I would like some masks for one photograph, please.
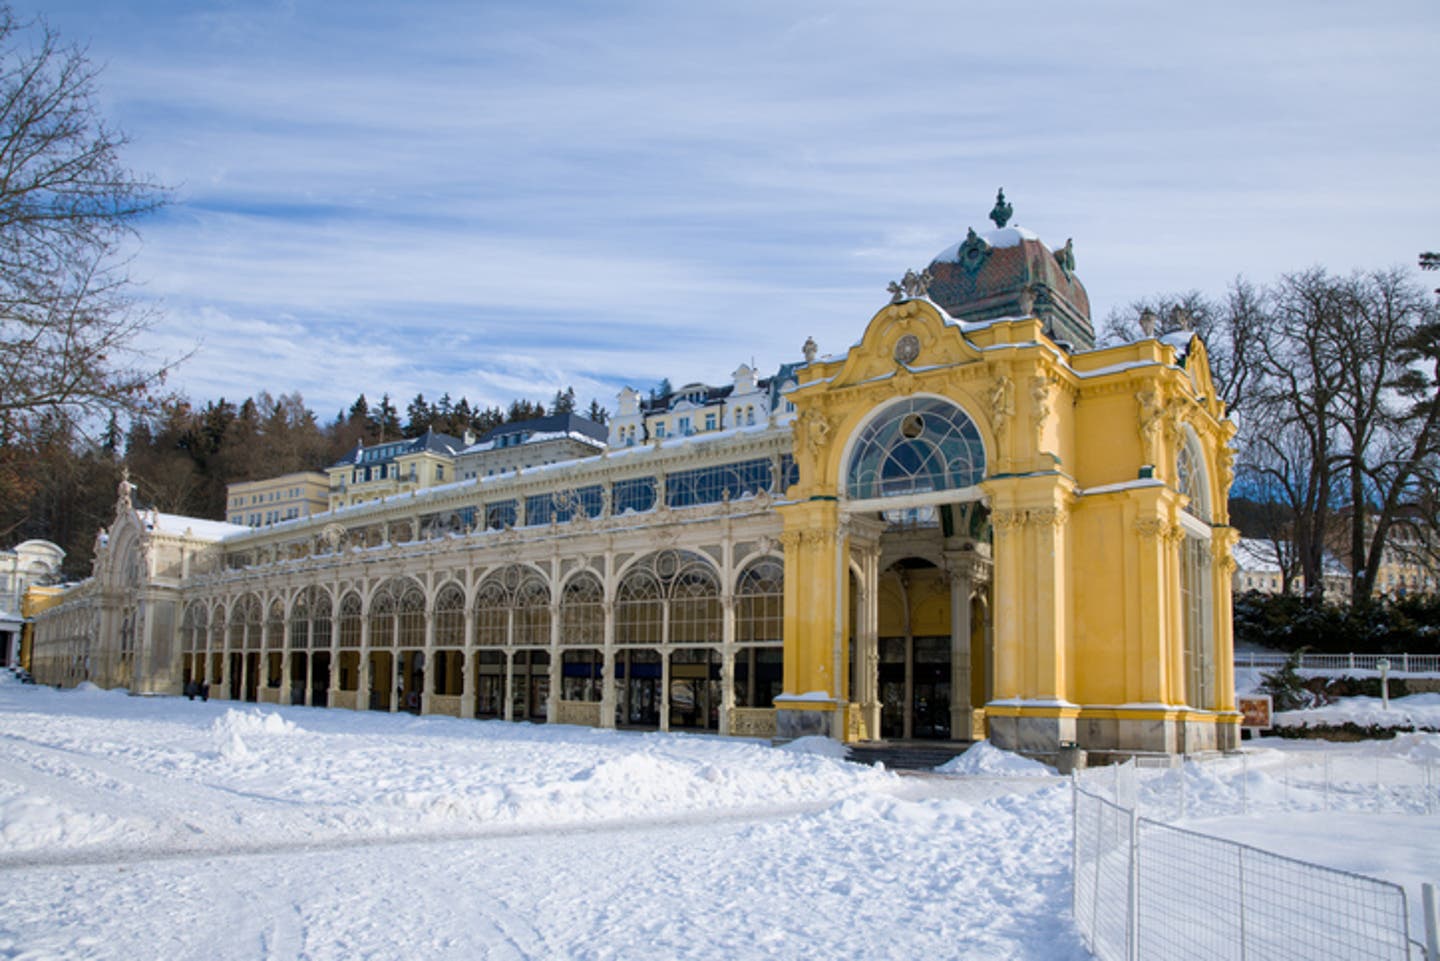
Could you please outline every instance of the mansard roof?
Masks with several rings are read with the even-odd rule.
[[[354,465],[371,465],[391,462],[399,457],[424,452],[429,452],[452,457],[459,453],[465,446],[462,440],[449,435],[428,430],[425,434],[417,438],[390,441],[368,447],[361,442],[347,455],[330,466],[339,467]]]
[[[608,430],[606,426],[590,419],[573,413],[563,413],[502,424],[488,431],[466,450],[486,449],[499,438],[519,434],[524,435],[526,441],[554,439],[558,436],[580,435],[574,439],[583,440],[588,439],[604,444],[608,438]]]

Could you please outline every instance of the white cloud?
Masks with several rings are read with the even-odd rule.
[[[723,379],[742,358],[773,367],[813,334],[828,352],[853,342],[884,297],[883,284],[983,223],[997,187],[1004,185],[1021,221],[1055,245],[1073,236],[1096,316],[1152,291],[1197,288],[1216,293],[1239,272],[1260,280],[1320,262],[1339,270],[1406,262],[1435,245],[1440,202],[1432,171],[1440,134],[1432,106],[1440,9],[1430,2],[1394,3],[1382,17],[1361,6],[1310,3],[1158,5],[1136,0],[1029,9],[934,3],[563,4],[209,3],[100,4],[97,0],[54,0],[46,15],[70,37],[90,37],[108,113],[134,136],[129,161],[178,186],[176,207],[147,225],[136,269],[166,312],[152,343],[177,348],[198,335],[204,344],[180,376],[197,396],[300,389],[324,417],[358,393],[450,394],[494,404],[574,384],[582,397],[626,383]]]

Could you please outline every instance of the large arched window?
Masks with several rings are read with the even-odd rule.
[[[292,649],[301,650],[311,648],[323,650],[330,646],[331,599],[327,591],[321,586],[311,586],[300,590],[290,610],[290,645]]]
[[[783,565],[777,558],[763,557],[746,567],[738,582],[735,597],[735,616],[736,642],[781,644],[783,637]]]
[[[1203,521],[1210,521],[1212,517],[1208,480],[1202,448],[1193,430],[1187,426],[1184,430],[1176,457],[1175,488],[1189,499],[1185,509]]]
[[[473,607],[477,644],[481,646],[548,646],[550,624],[549,587],[540,573],[522,565],[512,565],[484,579],[478,590]]]
[[[565,586],[562,594],[560,611],[561,621],[561,643],[567,645],[585,645],[602,646],[604,642],[604,592],[600,581],[594,573],[584,571],[572,578]]]
[[[435,601],[435,646],[442,648],[459,648],[464,646],[464,610],[465,602],[464,591],[458,584],[450,583],[441,589]]]
[[[986,473],[983,441],[975,424],[967,414],[953,403],[939,398],[913,397],[891,404],[861,429],[849,458],[846,476],[846,494],[856,500],[965,488],[978,484]]]
[[[1174,482],[1177,490],[1188,497],[1181,526],[1184,535],[1180,545],[1180,566],[1184,656],[1186,672],[1186,701],[1192,708],[1213,709],[1216,702],[1215,674],[1216,670],[1212,549],[1210,526],[1212,508],[1203,450],[1193,429],[1186,425],[1176,455]]]
[[[667,550],[648,556],[627,571],[617,591],[616,608],[616,643],[630,645],[706,644],[719,642],[722,622],[719,585],[713,566],[699,555],[691,552]]]
[[[229,646],[231,650],[260,649],[260,629],[262,618],[262,611],[259,600],[254,594],[245,594],[231,608],[229,619]]]

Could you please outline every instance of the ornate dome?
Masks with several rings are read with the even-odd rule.
[[[971,227],[965,240],[940,252],[929,265],[928,297],[955,318],[975,322],[1005,317],[1037,316],[1045,322],[1045,332],[1053,339],[1081,349],[1095,346],[1087,292],[1074,271],[1073,243],[1069,239],[1060,251],[1051,251],[1036,234],[1020,226],[1007,226],[1012,210],[1001,190],[990,216],[997,228],[980,234]]]

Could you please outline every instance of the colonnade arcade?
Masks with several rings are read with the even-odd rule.
[[[380,710],[662,729],[680,728],[765,736],[773,733],[773,699],[781,691],[783,564],[775,545],[760,543],[728,579],[705,549],[664,549],[629,558],[607,577],[605,565],[512,563],[431,578],[403,575],[193,600],[186,604],[181,624],[185,679],[229,699]]]

